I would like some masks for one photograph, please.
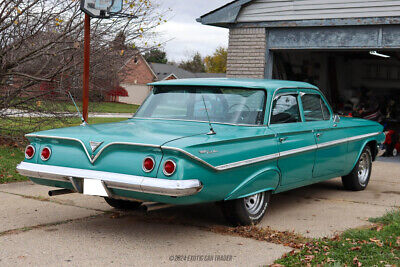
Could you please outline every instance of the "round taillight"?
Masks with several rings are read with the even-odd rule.
[[[155,162],[153,158],[151,157],[146,157],[143,162],[142,169],[143,167],[143,171],[147,172],[151,172],[154,168],[155,166]]]
[[[164,164],[163,172],[166,176],[170,176],[175,172],[176,168],[176,164],[175,162],[171,160],[167,160]]]
[[[25,157],[28,159],[32,159],[35,153],[35,149],[32,145],[28,145],[25,150]]]
[[[43,161],[47,161],[50,158],[51,154],[51,149],[47,147],[46,147],[42,149],[41,154],[41,158]]]

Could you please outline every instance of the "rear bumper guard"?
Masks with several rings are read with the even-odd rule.
[[[72,168],[21,162],[16,168],[19,174],[29,177],[56,181],[69,182],[74,186],[75,190],[79,191],[74,181],[77,179],[92,179],[101,180],[106,191],[110,198],[112,195],[110,189],[119,189],[136,192],[169,196],[176,197],[180,197],[193,195],[201,191],[202,187],[202,183],[198,179],[186,180],[170,180],[157,178],[153,178],[131,175],[83,169]]]

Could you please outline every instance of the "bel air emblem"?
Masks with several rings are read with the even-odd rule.
[[[97,148],[101,146],[104,142],[98,142],[90,141],[90,145],[92,152],[94,152],[98,149]]]

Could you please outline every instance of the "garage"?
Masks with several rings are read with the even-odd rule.
[[[396,154],[396,147],[400,150],[399,138],[400,122],[400,2],[376,0],[366,1],[357,0],[349,1],[339,0],[335,1],[327,0],[316,1],[312,0],[239,0],[230,3],[199,18],[198,21],[206,25],[229,28],[229,39],[227,76],[237,78],[241,77],[252,78],[271,78],[288,80],[305,81],[316,85],[324,92],[336,112],[345,116],[361,117],[378,121],[384,125],[389,137],[389,154]]]

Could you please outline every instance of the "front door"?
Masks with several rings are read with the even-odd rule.
[[[313,177],[318,178],[340,176],[344,170],[345,164],[345,157],[347,153],[347,145],[345,133],[338,125],[334,123],[332,113],[325,101],[317,91],[311,91],[307,92],[301,93],[301,102],[303,110],[304,118],[306,124],[313,129],[317,145],[315,163],[313,173]]]
[[[289,187],[294,186],[312,178],[312,173],[315,157],[315,150],[316,146],[313,129],[302,122],[302,118],[300,114],[299,97],[298,93],[284,93],[275,97],[272,108],[270,122],[270,129],[274,131],[278,140],[278,146],[280,154],[278,161],[278,166],[282,174],[280,186],[284,187]]]

